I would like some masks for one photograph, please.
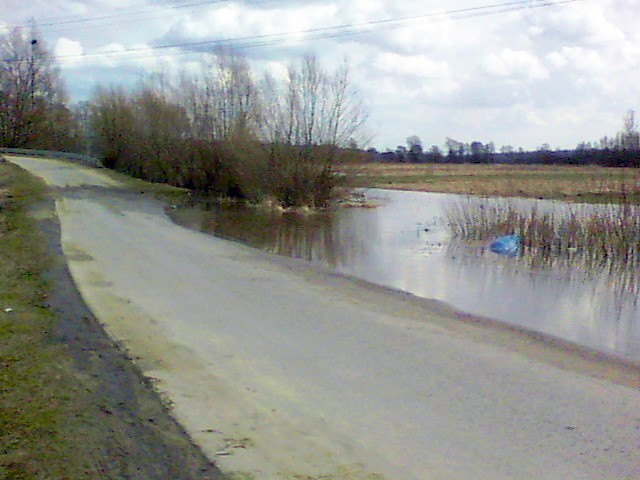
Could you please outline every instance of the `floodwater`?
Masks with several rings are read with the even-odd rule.
[[[328,212],[312,214],[270,212],[243,206],[221,206],[215,203],[204,203],[179,209],[173,212],[174,220],[185,226],[244,243],[274,253],[298,258],[381,285],[409,292],[421,297],[438,299],[468,313],[488,317],[636,361],[640,361],[640,292],[638,271],[607,267],[597,268],[580,264],[579,259],[571,262],[549,260],[540,262],[525,256],[504,257],[491,253],[486,243],[462,243],[451,239],[446,228],[446,207],[460,202],[462,197],[454,195],[372,189],[364,191],[367,201],[375,203],[377,208],[337,208]]]

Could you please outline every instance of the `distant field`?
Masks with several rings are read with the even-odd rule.
[[[361,187],[369,187],[477,195],[484,196],[512,196],[542,198],[586,202],[619,202],[625,197],[635,203],[640,203],[640,170],[629,168],[608,168],[592,166],[501,165],[453,164],[390,164],[368,163],[341,166],[340,171],[346,174],[351,185]]]

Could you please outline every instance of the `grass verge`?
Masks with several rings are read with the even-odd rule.
[[[107,168],[103,168],[98,171],[103,173],[113,180],[121,183],[131,190],[150,195],[154,195],[170,203],[178,203],[190,197],[192,192],[185,188],[176,187],[165,183],[155,183],[133,177]]]
[[[53,201],[45,195],[45,185],[17,166],[2,162],[0,157],[0,479],[121,479],[194,480],[223,478],[215,466],[211,464],[171,416],[149,379],[143,377],[123,348],[110,339],[84,304],[72,281],[57,242],[59,231],[58,220],[52,217]],[[146,185],[142,192],[162,195],[164,189]]]
[[[69,361],[63,346],[55,342],[51,335],[53,316],[44,305],[48,289],[42,275],[48,265],[43,239],[36,226],[26,213],[26,209],[44,196],[45,186],[18,167],[0,162],[0,478],[15,479],[48,478],[80,478],[84,469],[78,462],[74,442],[64,433],[69,431],[69,419],[73,419],[75,388],[76,381],[68,373]]]

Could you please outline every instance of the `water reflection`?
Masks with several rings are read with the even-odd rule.
[[[469,293],[481,304],[474,307],[459,298],[460,303],[487,315],[514,323],[536,331],[546,332],[585,345],[622,355],[634,359],[640,359],[640,335],[638,298],[640,294],[640,275],[637,270],[627,269],[622,265],[596,263],[589,257],[577,253],[570,256],[550,258],[547,252],[525,250],[517,259],[509,259],[495,255],[486,247],[475,247],[458,243],[449,243],[447,254],[456,259],[450,266],[461,274],[468,275],[479,268],[478,276],[484,280],[484,290]]]
[[[372,216],[352,214],[355,210],[346,209],[313,213],[297,212],[289,212],[285,213],[240,205],[221,205],[215,202],[201,202],[188,205],[172,213],[175,221],[185,226],[213,234],[222,238],[239,241],[272,253],[291,257],[336,268],[340,268],[359,262],[368,257],[368,244],[361,235],[354,235],[354,232],[363,231],[373,232],[378,224]]]
[[[446,209],[460,198],[454,195],[372,190],[366,194],[380,206],[374,209],[342,208],[318,214],[275,213],[236,205],[224,207],[210,203],[171,212],[178,223],[228,239],[238,240],[273,253],[285,255],[328,266],[340,272],[356,276],[375,283],[410,292],[419,296],[442,300],[464,311],[494,318],[640,361],[640,310],[638,303],[640,280],[637,264],[629,267],[598,262],[578,250],[560,258],[541,251],[526,250],[514,259],[491,253],[486,243],[466,244],[450,241],[444,221]]]
[[[612,293],[611,297],[615,302],[616,310],[622,312],[626,307],[631,306],[637,308],[640,300],[640,270],[635,262],[621,262],[598,257],[585,250],[578,250],[566,252],[560,255],[550,249],[530,248],[523,247],[517,257],[517,261],[505,262],[505,273],[511,275],[518,274],[524,266],[532,279],[540,275],[551,274],[561,284],[576,284],[585,286],[589,283],[606,284],[608,290]],[[465,256],[483,264],[491,264],[491,258],[494,254],[489,247],[472,248],[467,244],[458,242],[450,242],[447,247],[448,253],[452,257]]]

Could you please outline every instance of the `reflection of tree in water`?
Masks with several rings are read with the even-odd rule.
[[[366,245],[354,240],[348,233],[353,228],[335,211],[325,211],[310,213],[288,212],[275,211],[238,204],[224,205],[217,202],[201,202],[184,208],[172,213],[178,223],[210,233],[222,238],[241,242],[272,253],[336,267],[347,265],[352,261],[354,255],[361,255]]]

